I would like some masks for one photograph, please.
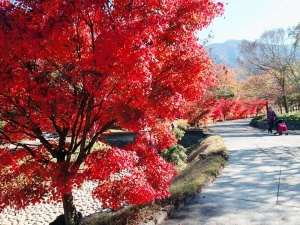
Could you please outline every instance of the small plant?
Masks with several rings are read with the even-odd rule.
[[[281,118],[285,121],[300,122],[300,113],[298,112],[294,113],[290,113],[282,114],[277,114],[277,117]],[[258,116],[254,116],[252,120],[262,121],[266,121],[267,118],[266,115],[260,115]]]
[[[181,140],[185,133],[184,131],[179,128],[174,128],[173,132],[174,136],[178,139],[176,140]]]
[[[253,117],[253,119],[251,120],[264,121],[266,120],[266,115],[260,115]]]
[[[285,114],[287,115],[282,115],[282,117],[281,118],[285,121],[290,121],[299,122],[300,121],[300,117],[299,114]]]
[[[171,162],[177,165],[181,162],[179,161],[186,161],[187,157],[186,152],[185,154],[186,150],[182,145],[173,145],[173,146],[169,148],[162,151],[162,156],[167,162]]]

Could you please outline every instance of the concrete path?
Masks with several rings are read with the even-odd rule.
[[[229,164],[223,171],[216,181],[205,190],[190,204],[167,221],[162,225],[211,225],[232,224],[243,225],[247,224],[256,225],[283,225],[300,225],[300,134],[292,130],[289,135],[277,136],[268,135],[267,132],[253,128],[248,125],[251,120],[239,120],[215,124],[208,127],[214,132],[221,135],[229,152]]]

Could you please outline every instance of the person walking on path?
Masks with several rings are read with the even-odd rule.
[[[277,117],[275,113],[272,109],[272,107],[268,107],[267,116],[268,128],[268,133],[271,132],[269,133],[273,134],[273,130],[272,132],[274,126],[274,122],[276,118]]]

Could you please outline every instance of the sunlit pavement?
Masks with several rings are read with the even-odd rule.
[[[280,224],[300,224],[300,136],[298,131],[290,131],[288,135],[276,136],[272,135],[268,135],[266,131],[253,128],[248,125],[251,120],[239,120],[237,121],[229,121],[208,126],[213,132],[221,135],[229,152],[229,164],[223,171],[216,181],[200,194],[194,201],[163,224],[166,225],[180,224],[184,225],[221,224],[268,224],[273,225]]]

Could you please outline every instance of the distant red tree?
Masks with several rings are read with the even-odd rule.
[[[258,113],[262,113],[263,110],[265,105],[265,101],[261,100],[249,100],[239,99],[225,98],[221,98],[215,103],[212,115],[212,118],[215,120],[237,119],[241,119],[246,118],[250,116],[251,117],[258,114]]]
[[[220,103],[216,106],[220,109],[216,109],[219,110],[222,114],[223,118],[222,118],[225,122],[226,118],[228,118],[232,117],[233,113],[235,109],[236,101],[234,99],[230,98],[221,98],[217,101]]]
[[[190,102],[187,107],[186,117],[190,123],[196,124],[199,123],[200,120],[204,121],[208,120],[211,116],[215,107],[215,105],[217,101],[216,96],[209,92],[208,92],[197,102]]]
[[[78,217],[73,202],[72,191],[73,187],[81,187],[84,181],[91,180],[98,184],[93,193],[94,197],[99,198],[105,206],[117,209],[121,203],[136,204],[149,202],[169,196],[168,187],[175,171],[171,164],[165,162],[157,152],[177,141],[164,122],[173,119],[182,112],[181,104],[188,101],[198,101],[203,94],[206,86],[213,82],[215,76],[209,70],[212,64],[205,51],[198,43],[195,32],[210,24],[213,18],[223,13],[223,4],[209,0],[204,1],[192,0],[141,1],[123,0],[104,1],[94,0],[42,0],[30,1],[26,0],[0,1],[0,118],[5,124],[0,130],[3,142],[21,147],[12,151],[7,145],[0,147],[0,212],[6,207],[22,208],[32,203],[42,202],[43,196],[48,195],[50,201],[63,202],[64,214],[67,225],[78,223]],[[91,149],[95,144],[115,123],[138,134],[135,142],[122,149],[114,147],[103,150]],[[60,137],[55,141],[49,141],[43,135],[43,131],[57,132]],[[39,139],[40,144],[36,146],[28,145],[27,140]],[[70,142],[66,140],[70,134]],[[150,133],[142,132],[149,129]]]
[[[223,120],[223,116],[222,111],[220,106],[220,102],[218,100],[214,105],[214,107],[212,113],[212,118],[214,121]]]
[[[211,70],[216,76],[215,81],[211,87],[206,87],[206,92],[202,98],[196,103],[189,103],[188,106],[187,117],[190,122],[195,124],[199,122],[199,120],[205,121],[213,117],[214,118],[219,117],[217,111],[219,110],[214,111],[216,107],[220,106],[222,101],[218,100],[219,97],[223,98],[232,97],[236,96],[237,90],[237,86],[236,75],[233,69],[229,68],[224,64],[217,64],[212,67]],[[216,104],[220,101],[220,104]],[[214,112],[214,115],[211,114]]]
[[[254,101],[252,101],[240,99],[238,100],[236,100],[236,102],[234,106],[233,113],[231,117],[231,119],[239,119],[246,118],[250,116],[253,116],[257,114],[257,106],[258,104]]]

